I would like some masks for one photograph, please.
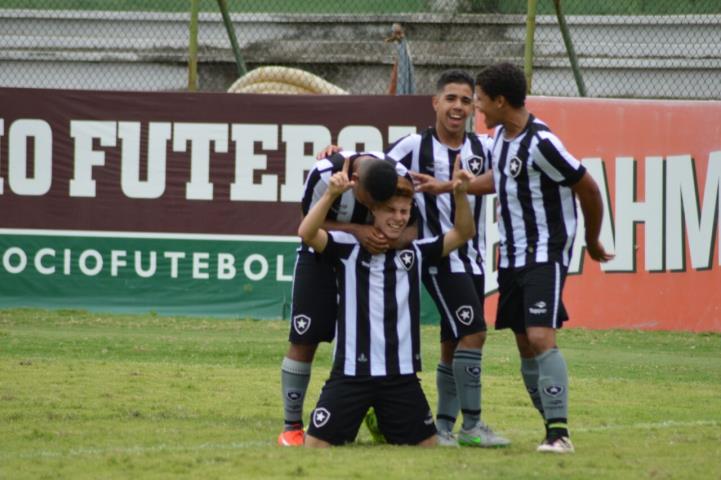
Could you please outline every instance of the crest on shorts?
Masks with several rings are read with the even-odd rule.
[[[466,366],[465,369],[466,373],[470,376],[474,378],[480,378],[481,372],[481,367],[479,366]]]
[[[405,249],[398,252],[397,257],[398,257],[403,268],[408,271],[412,268],[415,262],[415,252],[410,249]]]
[[[512,177],[516,178],[520,174],[522,170],[523,164],[519,157],[513,156],[509,162],[509,172]]]
[[[464,305],[457,308],[455,312],[455,316],[460,323],[467,326],[471,324],[474,318],[474,312],[472,307],[468,305]]]
[[[320,428],[324,426],[329,420],[331,416],[331,414],[327,409],[323,407],[319,407],[314,410],[313,415],[313,423],[316,428]]]
[[[544,388],[544,392],[550,396],[555,397],[561,395],[564,391],[565,390],[563,386],[556,385],[552,385]]]
[[[473,155],[466,158],[463,162],[467,165],[468,169],[472,174],[476,176],[480,175],[483,171],[484,160],[481,156]]]
[[[293,327],[298,334],[302,335],[307,332],[311,324],[311,318],[305,315],[297,315],[293,317]]]

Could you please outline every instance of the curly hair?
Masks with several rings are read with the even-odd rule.
[[[524,72],[518,67],[510,63],[504,62],[488,66],[481,71],[477,76],[475,84],[482,89],[485,94],[492,99],[502,96],[506,99],[511,106],[518,108],[525,106],[526,90],[527,86]]]

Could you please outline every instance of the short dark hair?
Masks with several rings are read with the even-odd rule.
[[[488,66],[481,71],[477,76],[475,84],[482,89],[484,93],[492,99],[502,96],[506,99],[511,106],[518,108],[524,106],[525,102],[527,85],[524,73],[519,67],[507,62],[503,62]]]
[[[393,196],[396,190],[398,179],[394,161],[385,159],[379,159],[369,155],[361,165],[359,173],[359,179],[361,187],[364,188],[375,202],[384,202]]]
[[[439,92],[448,84],[467,84],[473,91],[474,85],[472,76],[466,71],[455,69],[447,70],[441,73],[436,83],[436,91]]]

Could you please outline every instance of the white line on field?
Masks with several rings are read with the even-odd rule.
[[[258,447],[275,447],[275,442],[263,440],[255,441],[237,442],[220,444],[206,443],[194,445],[173,445],[161,444],[150,446],[109,447],[103,448],[85,447],[75,448],[65,451],[58,451],[40,450],[17,454],[6,452],[0,452],[0,459],[10,459],[49,458],[87,456],[114,454],[137,455],[158,452],[180,452],[212,450],[237,450]],[[636,430],[707,426],[716,427],[721,426],[721,421],[712,420],[680,421],[669,420],[660,422],[638,423],[623,425],[605,425],[581,428],[571,428],[572,432],[592,433],[613,430]],[[530,435],[537,432],[529,430],[509,430],[514,433]]]

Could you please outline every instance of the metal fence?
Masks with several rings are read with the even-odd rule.
[[[432,93],[436,75],[446,68],[465,68],[473,74],[489,63],[504,60],[523,65],[526,51],[528,7],[537,2],[532,62],[532,94],[578,96],[580,80],[588,97],[721,99],[721,3],[717,0],[627,0],[623,1],[567,0],[329,0],[0,0],[0,86],[51,88],[139,90],[181,90],[196,86],[203,91],[223,91],[232,87],[245,66],[248,70],[270,65],[283,68],[259,70],[232,88],[239,91],[266,91],[351,93],[355,94]],[[197,79],[188,73],[193,50],[192,5],[197,5]],[[558,20],[565,18],[571,43],[565,43]],[[569,47],[576,53],[578,75],[574,77]],[[222,4],[229,6],[228,24],[223,22]],[[561,6],[565,17],[557,17],[555,3]]]

